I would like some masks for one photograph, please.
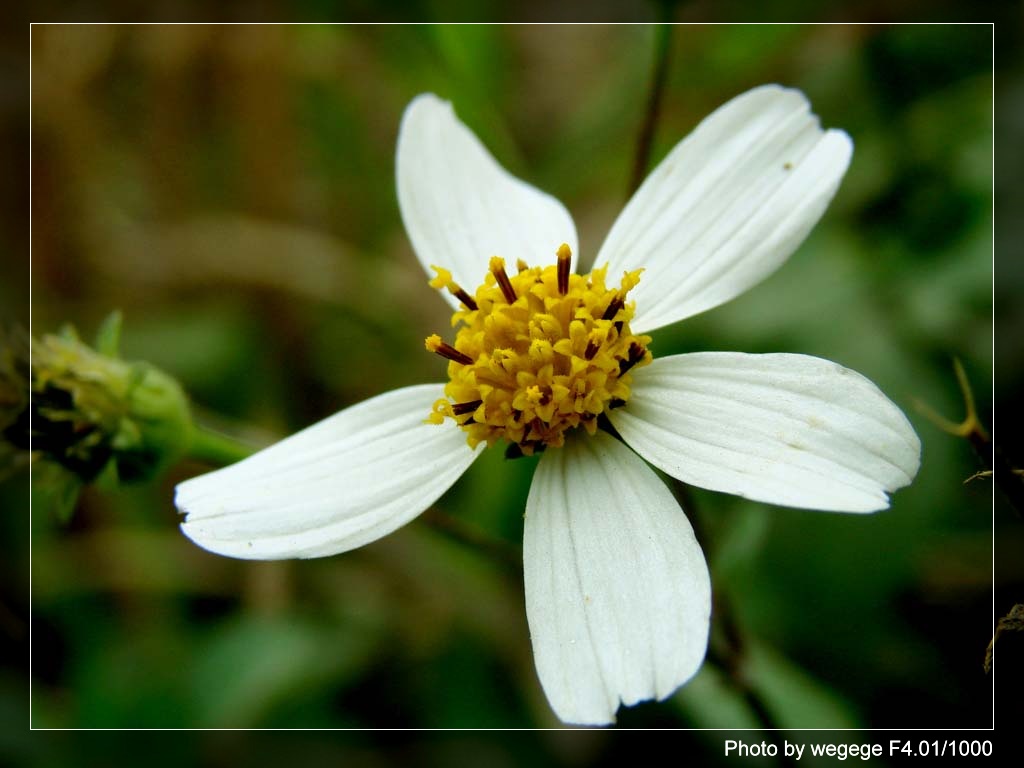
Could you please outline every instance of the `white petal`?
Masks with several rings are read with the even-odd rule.
[[[833,362],[809,356],[785,354],[697,353],[657,359],[634,373],[632,395],[627,405],[610,413],[611,421],[629,445],[648,461],[674,477],[697,486],[784,506],[850,512],[869,512],[889,507],[887,493],[909,484],[920,466],[920,442],[905,416],[870,380]]]
[[[183,482],[177,487],[175,504],[186,516],[181,530],[202,548],[238,558],[267,559],[325,556],[352,549],[392,532],[425,510],[467,469],[478,453],[468,447],[464,434],[452,421],[441,425],[423,424],[434,402],[443,396],[443,385],[420,385],[392,391],[348,408],[232,466]]]
[[[849,163],[853,145],[846,134],[836,130],[822,131],[802,92],[766,85],[734,98],[705,119],[687,138],[680,142],[642,184],[615,223],[594,264],[609,262],[609,278],[615,278],[624,271],[647,268],[631,295],[637,307],[633,328],[642,333],[699,313],[735,297],[775,271],[801,243],[830,202]]]
[[[572,250],[574,266],[578,248],[575,227],[570,214],[558,200],[509,174],[456,116],[451,104],[431,94],[421,94],[408,105],[401,123],[396,160],[397,189],[402,218],[416,254],[431,278],[434,274],[431,264],[449,269],[456,281],[471,294],[484,280],[491,255],[505,258],[511,271],[519,257],[533,266],[555,264],[557,247],[566,242]],[[446,291],[442,293],[453,307],[459,307],[459,301]]]
[[[596,725],[612,723],[620,700],[627,705],[652,698],[664,699],[697,671],[706,653],[710,613],[710,579],[702,551],[682,510],[656,474],[628,448],[602,431],[592,438],[582,435],[567,441],[564,448],[548,450],[540,461],[528,497],[524,537],[524,562],[526,606],[538,674],[552,708],[565,723]]]

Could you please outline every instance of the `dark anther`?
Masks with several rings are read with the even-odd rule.
[[[608,409],[614,409],[619,408],[625,405],[626,401],[620,398],[612,398],[607,405]]]
[[[445,342],[440,342],[433,350],[435,353],[445,358],[464,365],[470,365],[475,361],[467,355],[457,350],[453,347]]]
[[[646,350],[642,345],[637,342],[633,342],[630,346],[628,359],[619,360],[619,375],[622,376],[638,363],[645,358]]]
[[[613,319],[618,312],[624,307],[624,299],[619,293],[612,300],[602,316],[602,319],[607,320]]]
[[[600,344],[594,340],[589,341],[584,354],[584,358],[588,361],[593,359],[599,349]]]
[[[452,409],[454,415],[456,416],[474,412],[482,404],[482,400],[476,400],[460,403],[453,404]]]
[[[623,321],[618,321],[614,323],[614,326],[616,330],[620,335],[621,333],[624,325]]]
[[[478,306],[474,299],[462,288],[458,287],[454,292],[454,295],[470,310],[477,310]]]
[[[558,258],[557,265],[557,278],[558,290],[560,295],[567,295],[569,288],[569,282],[571,257],[567,252],[563,255],[560,251]]]
[[[495,265],[491,270],[494,275],[499,286],[504,296],[509,304],[513,304],[517,298],[514,288],[511,283],[503,266]]]

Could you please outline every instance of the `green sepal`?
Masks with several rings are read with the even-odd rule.
[[[95,338],[94,348],[102,355],[115,358],[120,357],[120,343],[123,315],[120,310],[113,310],[106,317],[99,326]]]

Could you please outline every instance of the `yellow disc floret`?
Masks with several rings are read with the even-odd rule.
[[[541,268],[518,261],[518,275],[508,276],[503,258],[492,257],[484,282],[472,296],[452,280],[449,270],[433,266],[438,275],[429,283],[436,288],[449,290],[463,305],[453,314],[452,327],[458,327],[454,343],[449,345],[435,334],[426,339],[426,348],[449,360],[445,398],[437,401],[427,421],[438,424],[450,417],[465,430],[471,448],[485,441],[491,446],[502,437],[510,443],[509,455],[530,455],[545,448],[562,446],[566,431],[582,426],[592,435],[598,427],[598,417],[607,409],[624,405],[630,396],[630,369],[650,363],[649,337],[633,335],[629,326],[635,307],[625,296],[639,282],[640,270],[624,274],[618,289],[605,286],[607,266],[584,276],[570,273],[571,251],[565,243],[557,251],[557,264]]]

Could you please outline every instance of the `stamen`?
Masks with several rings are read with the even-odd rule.
[[[621,294],[616,294],[603,314],[602,319],[607,320],[613,319],[618,312],[624,307],[624,299]]]
[[[458,335],[448,345],[437,334],[425,340],[427,349],[457,364],[448,366],[450,381],[426,420],[433,425],[454,419],[471,447],[508,440],[507,457],[533,456],[549,448],[561,447],[572,429],[595,434],[608,409],[621,407],[630,397],[631,371],[650,362],[649,337],[632,333],[629,326],[635,310],[628,297],[639,281],[641,270],[625,271],[617,288],[606,283],[607,266],[583,276],[572,275],[572,250],[565,242],[556,249],[556,263],[534,268],[517,258],[518,273],[506,271],[506,259],[492,256],[484,283],[473,292],[463,290],[448,271],[438,267],[432,286],[446,289],[461,302],[452,319]]]
[[[425,345],[426,349],[452,361],[465,365],[472,365],[474,361],[471,357],[457,350],[452,346],[441,340],[439,335],[434,334],[425,340]]]
[[[441,267],[431,265],[431,268],[438,274],[429,281],[430,286],[436,289],[446,288],[450,293],[458,298],[469,310],[474,311],[478,309],[476,302],[466,291],[453,280],[450,271]]]
[[[452,276],[450,271],[442,267],[431,265],[431,268],[437,273],[435,277],[429,280],[429,284],[432,288],[439,289],[444,288],[452,282]]]
[[[629,348],[628,358],[619,361],[619,375],[621,376],[627,372],[644,358],[646,354],[646,349],[637,342],[632,342]]]
[[[571,250],[567,244],[563,243],[559,248],[557,252],[558,261],[557,264],[557,278],[558,290],[560,295],[567,295],[569,288],[569,280],[571,261]]]
[[[478,306],[475,300],[460,286],[456,283],[450,283],[448,287],[449,291],[460,300],[467,309],[474,311],[478,309]]]
[[[508,303],[512,304],[516,301],[517,297],[515,290],[512,285],[505,270],[504,259],[495,256],[490,259],[489,268],[493,275],[494,275],[501,290]]]
[[[452,405],[452,411],[455,416],[462,415],[476,411],[482,403],[482,400],[479,399],[461,403],[456,403]]]

